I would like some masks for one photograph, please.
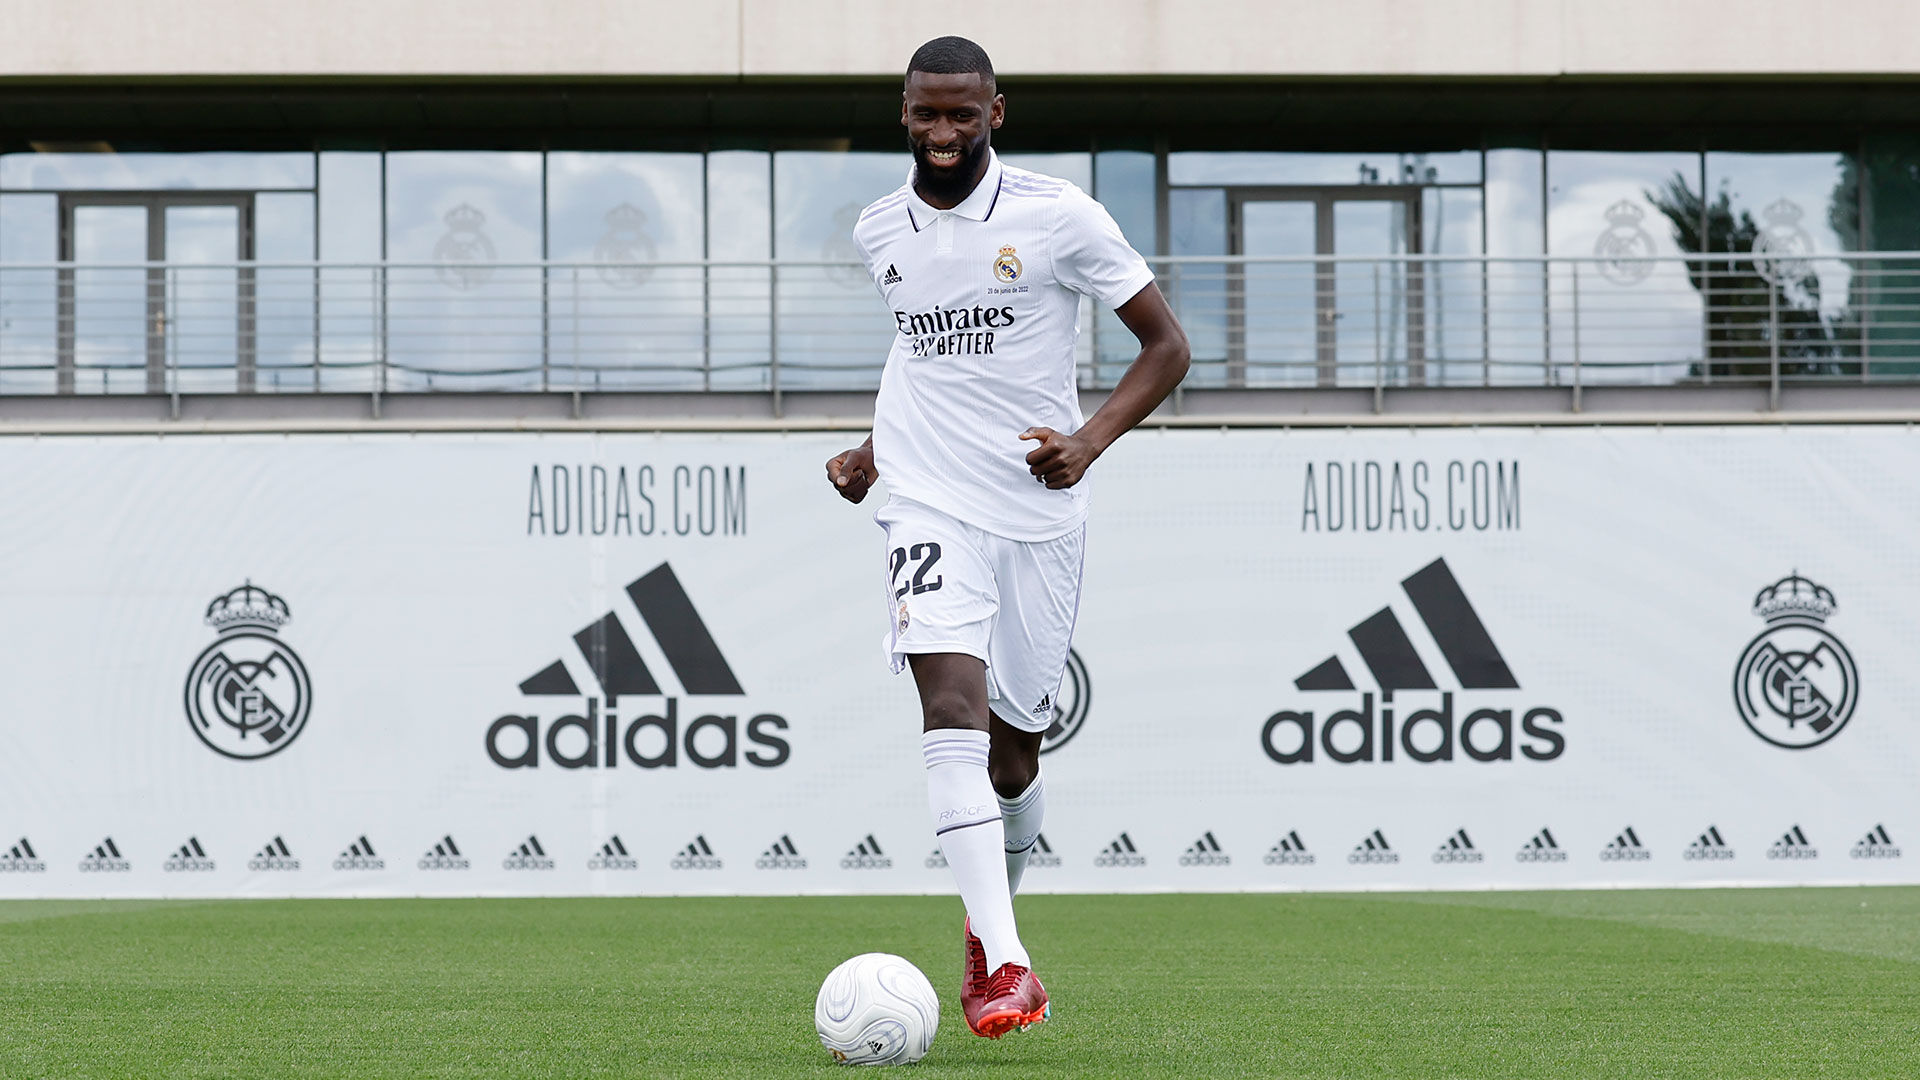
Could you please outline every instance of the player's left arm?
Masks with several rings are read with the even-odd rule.
[[[1077,485],[1093,462],[1122,435],[1136,426],[1164,401],[1188,372],[1191,351],[1185,333],[1157,285],[1151,282],[1115,310],[1117,315],[1139,341],[1141,350],[1103,405],[1072,435],[1044,427],[1030,428],[1019,437],[1040,443],[1027,457],[1031,472],[1053,490]]]

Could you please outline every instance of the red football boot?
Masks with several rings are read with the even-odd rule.
[[[1024,1030],[1031,1025],[1045,1021],[1050,1015],[1050,1005],[1046,991],[1031,969],[1017,964],[1007,963],[998,968],[987,981],[985,1003],[979,1008],[977,1020],[970,1018],[970,1025],[977,1034],[996,1039],[1014,1029]]]
[[[977,1023],[978,1016],[987,999],[988,976],[986,956],[983,945],[978,937],[972,934],[969,919],[964,925],[964,949],[961,1000],[964,1018],[970,1029],[982,1035]]]

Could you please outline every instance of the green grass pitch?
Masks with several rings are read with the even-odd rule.
[[[178,902],[0,901],[0,1077],[480,1077],[484,1078],[845,1076],[816,1044],[810,1013],[818,982],[837,961],[861,951],[897,951],[929,972],[942,998],[943,1023],[921,1077],[1646,1078],[1920,1077],[1920,888],[1809,889],[1328,895],[1032,896],[1019,901],[1025,936],[1056,1003],[1053,1022],[993,1043],[968,1034],[957,1013],[960,907],[954,898],[623,899]]]

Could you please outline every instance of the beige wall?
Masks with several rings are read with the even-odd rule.
[[[826,76],[895,74],[920,40],[953,31],[981,40],[1006,74],[1120,75],[1501,76],[1920,74],[1920,4],[1913,0],[1470,0],[1013,0],[970,5],[968,20],[899,0],[177,0],[0,0],[0,77],[231,76]]]

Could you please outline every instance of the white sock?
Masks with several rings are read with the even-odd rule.
[[[923,734],[923,752],[928,771],[929,803],[937,841],[951,869],[964,902],[974,934],[982,940],[990,973],[1010,962],[1030,967],[1028,954],[1018,939],[1004,862],[1004,834],[996,798],[988,774],[989,737],[986,732],[967,729],[941,729]]]
[[[1010,893],[1017,893],[1027,863],[1041,830],[1045,807],[1044,790],[1041,776],[1037,774],[1025,791],[1010,799],[998,799],[1003,821],[1005,863]]]

